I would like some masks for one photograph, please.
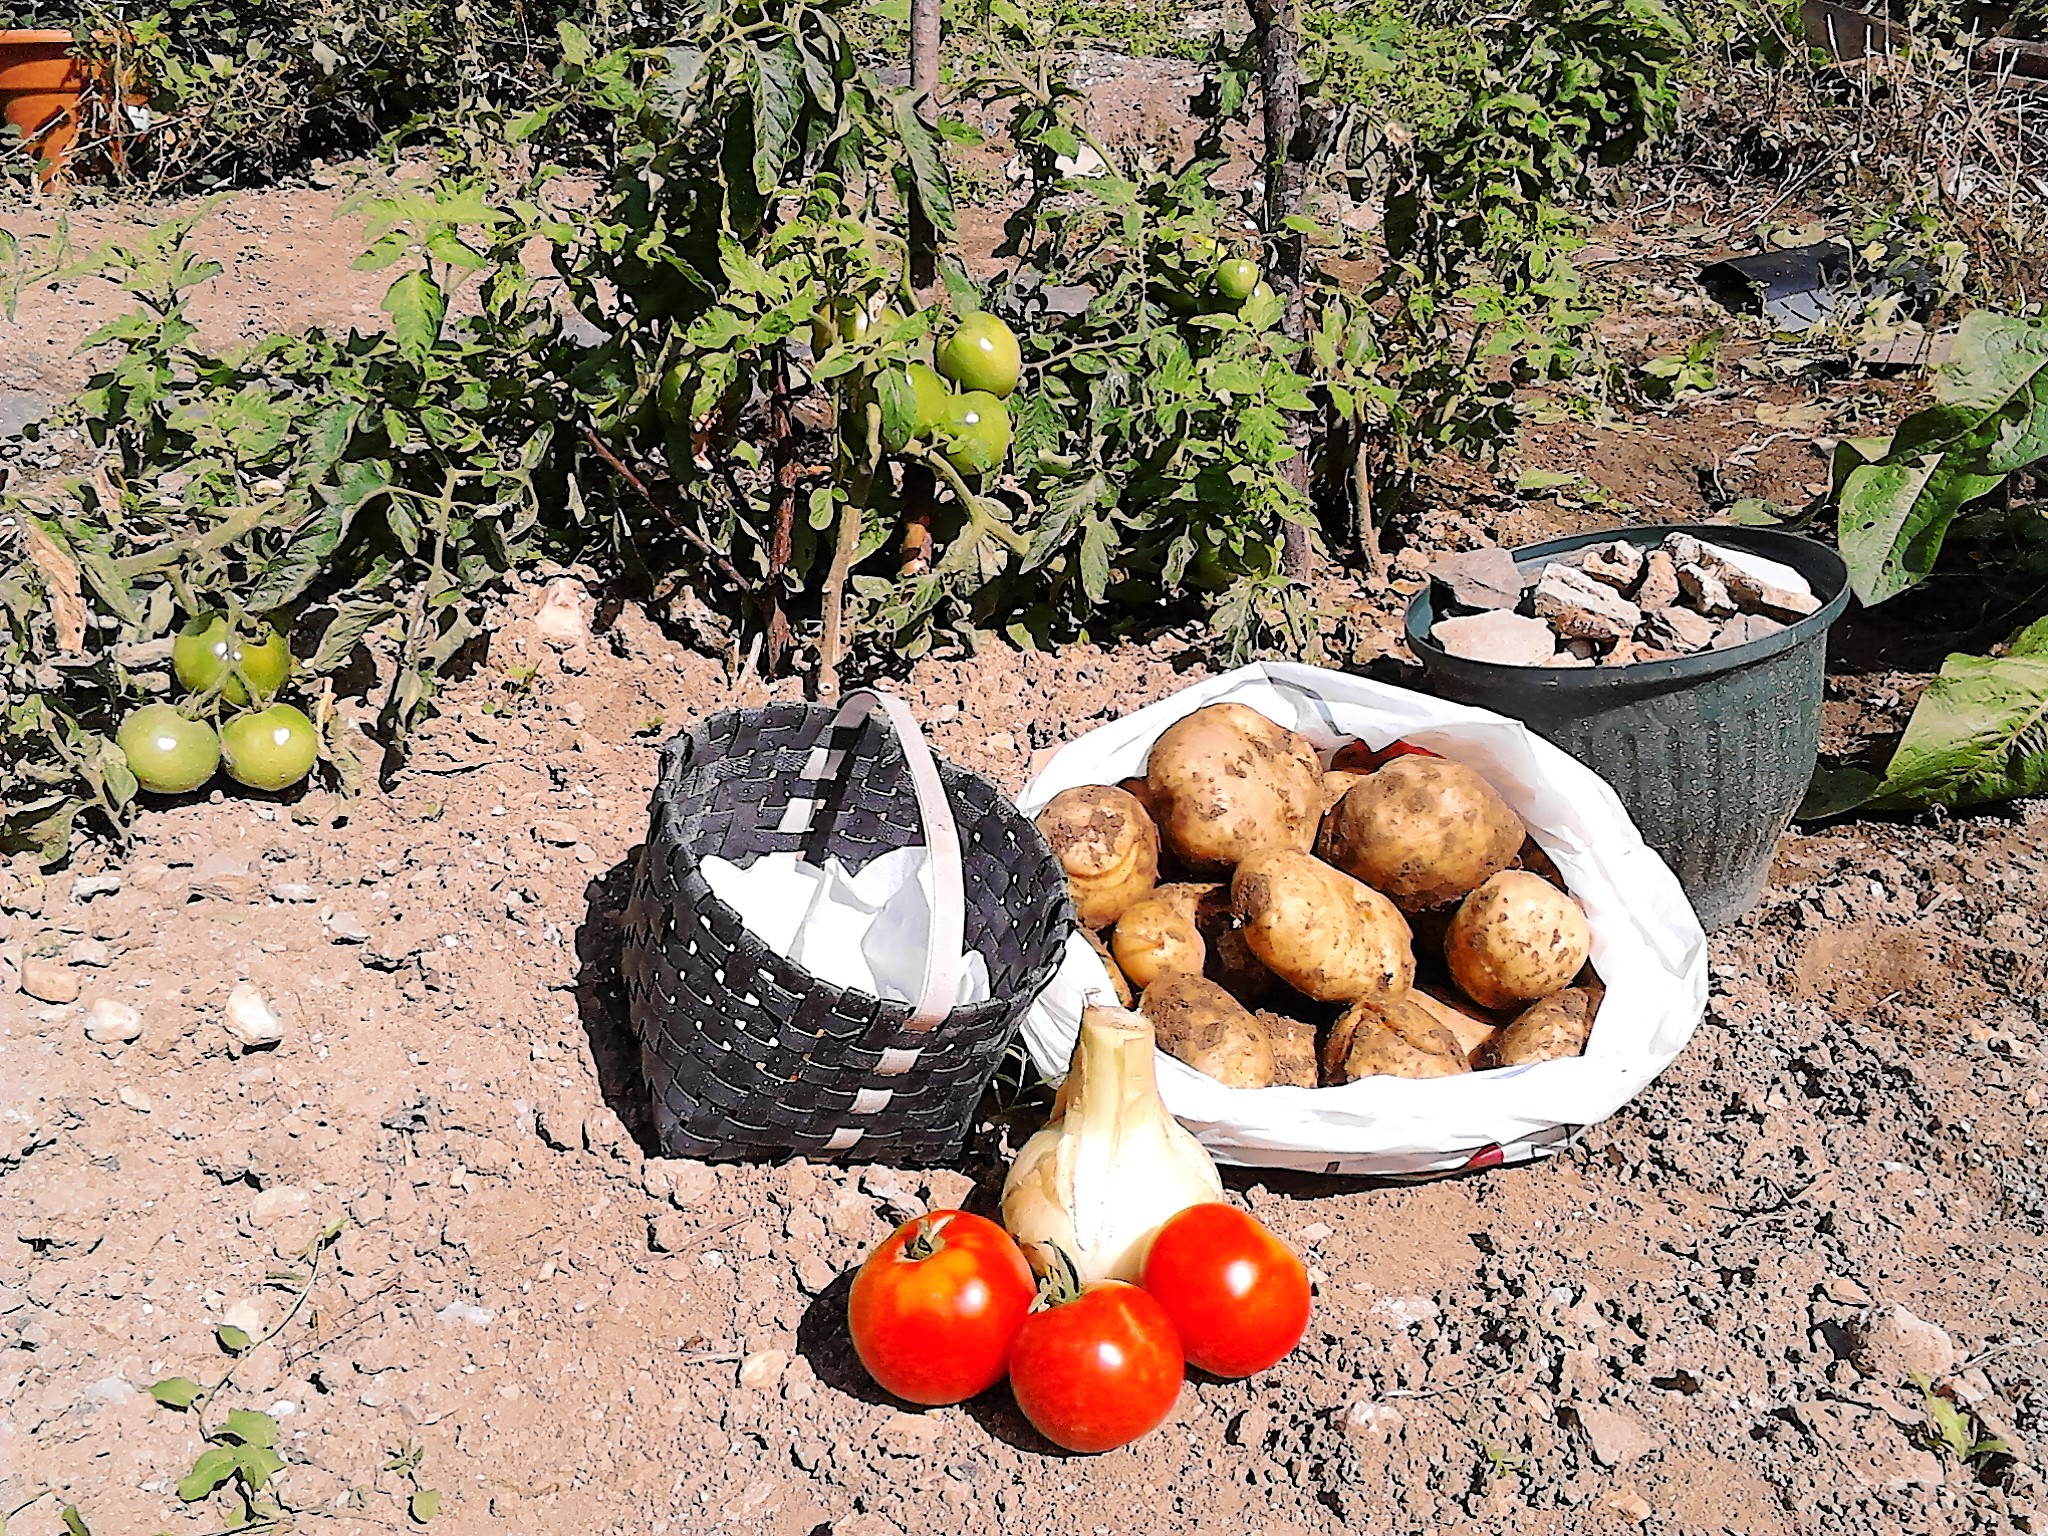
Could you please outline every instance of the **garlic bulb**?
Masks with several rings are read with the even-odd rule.
[[[1004,1184],[1001,1203],[1004,1224],[1040,1273],[1055,1267],[1054,1247],[1066,1255],[1083,1285],[1113,1279],[1136,1281],[1155,1231],[1187,1206],[1222,1200],[1221,1182],[1209,1153],[1166,1112],[1156,1086],[1154,1029],[1140,1014],[1116,1008],[1092,1007],[1085,1009],[1068,1075],[1056,1098],[1051,1120],[1018,1152]]]

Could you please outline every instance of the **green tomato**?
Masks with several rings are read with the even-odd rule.
[[[192,692],[204,692],[220,682],[222,695],[232,705],[249,703],[249,691],[229,669],[232,663],[263,698],[268,698],[287,677],[292,659],[286,639],[268,624],[257,623],[253,630],[236,634],[231,655],[226,615],[215,613],[195,617],[182,628],[173,643],[173,667],[179,681]]]
[[[1255,283],[1240,309],[1240,313],[1255,303],[1262,303],[1276,297],[1275,291],[1267,282],[1260,280]]]
[[[1227,299],[1242,301],[1249,298],[1260,283],[1259,267],[1248,259],[1236,258],[1223,261],[1215,268],[1213,279],[1216,289]]]
[[[840,334],[839,324],[833,306],[822,305],[815,310],[811,326],[811,349],[814,357],[821,357],[838,341]]]
[[[318,756],[318,740],[315,728],[305,714],[291,705],[275,704],[265,710],[237,715],[221,728],[220,743],[229,776],[246,787],[278,791],[304,780]]]
[[[913,362],[907,366],[906,371],[917,400],[917,436],[931,441],[951,418],[953,392],[938,372],[929,365]]]
[[[943,434],[942,452],[947,461],[964,476],[983,475],[998,467],[1007,455],[1011,439],[1011,427],[1005,405],[994,394],[973,390],[954,397],[950,403],[950,415]]]
[[[984,311],[967,316],[950,336],[936,348],[937,371],[963,391],[988,393],[999,400],[1010,395],[1016,388],[1021,374],[1021,352],[1016,336],[1001,319]]]
[[[221,745],[211,725],[185,715],[170,704],[156,702],[131,711],[116,731],[116,741],[140,787],[155,793],[174,794],[195,790],[211,777],[221,758]]]

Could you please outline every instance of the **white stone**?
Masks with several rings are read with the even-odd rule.
[[[1451,655],[1503,665],[1548,665],[1555,648],[1555,638],[1549,626],[1538,619],[1525,618],[1501,608],[1468,616],[1439,620],[1432,626],[1431,637]]]
[[[87,1008],[85,1030],[86,1038],[96,1044],[126,1044],[138,1039],[142,1031],[142,1022],[138,1009],[114,999],[102,997],[94,1000]]]
[[[1482,549],[1438,556],[1429,567],[1429,575],[1448,589],[1453,602],[1458,606],[1484,610],[1517,608],[1524,588],[1517,563],[1508,551],[1494,546]]]
[[[741,1363],[738,1374],[739,1385],[753,1390],[769,1390],[778,1383],[789,1362],[788,1352],[778,1349],[769,1349],[750,1354]]]
[[[1626,1410],[1599,1405],[1577,1405],[1573,1411],[1594,1458],[1605,1466],[1616,1466],[1635,1460],[1657,1448],[1658,1442],[1638,1417]]]
[[[1548,620],[1562,638],[1613,642],[1632,634],[1642,617],[1641,610],[1612,589],[1572,566],[1554,563],[1544,567],[1535,589],[1534,604],[1537,615]]]
[[[590,639],[590,632],[583,608],[583,588],[571,578],[559,578],[549,584],[533,617],[534,627],[544,641],[560,651],[583,645]]]
[[[311,1208],[311,1197],[304,1189],[289,1185],[276,1185],[261,1191],[250,1202],[248,1217],[251,1225],[261,1228],[304,1214]]]
[[[223,1014],[223,1022],[230,1035],[245,1049],[275,1047],[283,1038],[283,1024],[258,989],[244,980],[233,988]]]
[[[1343,1434],[1350,1438],[1380,1442],[1391,1440],[1400,1430],[1405,1422],[1402,1413],[1392,1405],[1368,1400],[1349,1403],[1338,1415],[1338,1427]]]
[[[1856,1359],[1872,1374],[1900,1381],[1919,1375],[1934,1381],[1949,1374],[1957,1363],[1958,1351],[1952,1337],[1942,1328],[1917,1316],[1904,1306],[1896,1303],[1878,1309],[1855,1334]]]

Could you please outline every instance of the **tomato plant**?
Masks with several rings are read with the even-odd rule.
[[[941,1210],[904,1223],[871,1254],[856,1275],[849,1298],[849,1333],[863,1365],[885,1391],[911,1402],[934,1406],[960,1402],[993,1386],[1007,1371],[1012,1344],[1034,1297],[1034,1281],[1017,1243],[996,1223],[963,1211]]]
[[[1184,1357],[1174,1326],[1158,1300],[1139,1287],[1114,1281],[1093,1285],[1028,1315],[1017,1334],[1010,1360],[1011,1387],[1019,1408],[1042,1435],[1067,1450],[1091,1453],[1106,1451],[1134,1441],[1164,1423],[1174,1409],[1185,1375]]]
[[[1140,1282],[1172,1319],[1189,1363],[1221,1377],[1244,1377],[1266,1369],[1288,1354],[1302,1338],[1311,1313],[1311,1291],[1301,1260],[1255,1218],[1225,1203],[1203,1203],[1184,1210],[1161,1226],[1148,1253]]]

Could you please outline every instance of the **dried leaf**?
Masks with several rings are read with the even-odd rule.
[[[23,518],[20,524],[29,557],[41,575],[49,596],[60,649],[66,652],[80,652],[83,648],[88,611],[82,594],[81,571],[77,561],[32,518]]]

